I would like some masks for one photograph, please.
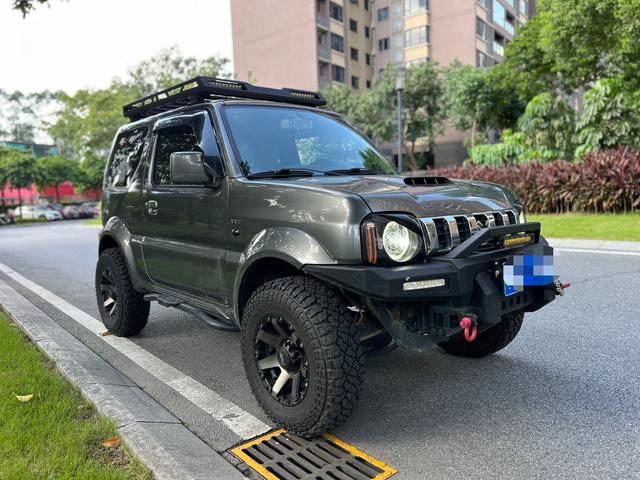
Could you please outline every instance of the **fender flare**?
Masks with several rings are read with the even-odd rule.
[[[320,242],[306,232],[293,227],[274,227],[261,230],[254,236],[240,256],[233,289],[233,311],[236,322],[240,325],[240,310],[239,301],[241,285],[245,276],[258,261],[267,258],[274,258],[284,261],[299,270],[306,265],[326,265],[337,264],[336,260],[331,256]]]
[[[140,242],[135,240],[134,236],[130,232],[122,220],[118,217],[111,217],[99,233],[99,251],[104,239],[108,237],[112,239],[117,244],[125,259],[133,287],[137,290],[143,291],[149,281],[144,270],[141,272],[136,262],[136,256],[133,252],[134,247],[138,249],[137,255],[142,260],[142,252],[140,246]]]

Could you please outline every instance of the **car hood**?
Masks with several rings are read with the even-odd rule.
[[[395,176],[362,175],[358,176],[327,176],[296,179],[298,183],[323,189],[355,194],[361,197],[373,212],[407,212],[419,217],[477,213],[512,208],[518,203],[514,194],[506,188],[495,184],[474,181],[450,180],[442,184],[428,184],[408,185],[405,181],[405,177]],[[411,177],[419,182],[426,177]]]

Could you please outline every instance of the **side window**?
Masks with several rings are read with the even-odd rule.
[[[154,166],[153,180],[156,185],[164,185],[171,184],[170,171],[170,157],[173,152],[196,151],[200,151],[195,133],[192,127],[188,125],[179,125],[159,130],[158,135]]]
[[[128,186],[141,160],[144,148],[147,129],[145,126],[137,129],[121,133],[118,137],[115,144],[110,165],[108,172],[107,185],[113,187],[124,187]]]

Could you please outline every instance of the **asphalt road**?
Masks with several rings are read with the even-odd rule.
[[[333,433],[361,449],[399,469],[398,479],[578,478],[640,479],[640,256],[607,255],[590,253],[558,252],[556,270],[573,284],[565,296],[535,314],[529,314],[516,341],[497,355],[479,360],[460,359],[434,349],[424,354],[397,351],[368,360],[364,395],[354,415]],[[78,221],[34,226],[0,228],[0,261],[91,315],[98,317],[93,288],[98,229]],[[149,325],[135,342],[260,419],[268,421],[252,397],[241,366],[238,335],[213,331],[187,314],[153,306]],[[218,451],[229,448],[235,439],[214,430],[203,414],[122,359],[64,315],[32,294],[26,294],[35,304],[142,386]]]

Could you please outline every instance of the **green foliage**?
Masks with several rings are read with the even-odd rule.
[[[506,48],[506,61],[503,68],[515,74],[521,95],[527,100],[539,93],[559,88],[570,94],[576,89],[587,86],[601,78],[618,76],[632,89],[640,88],[640,79],[637,74],[640,63],[640,0],[542,0],[538,3],[536,16],[519,30],[519,34]]]
[[[125,120],[122,114],[122,106],[136,99],[198,75],[224,76],[222,69],[227,63],[226,59],[211,57],[201,60],[191,57],[183,57],[176,46],[161,51],[149,59],[143,61],[129,71],[125,78],[113,81],[110,86],[104,89],[94,89],[80,90],[73,95],[59,94],[58,99],[62,104],[62,108],[55,123],[51,127],[49,132],[61,147],[62,154],[68,158],[83,159],[92,154],[106,157],[115,133]]]
[[[106,166],[106,158],[89,152],[80,165],[80,170],[76,187],[79,191],[83,192],[89,190],[97,190],[102,189],[103,177]]]
[[[622,79],[605,79],[597,82],[585,95],[582,115],[577,125],[577,140],[580,144],[576,150],[576,158],[580,158],[592,150],[612,148],[622,145],[640,149],[640,90],[628,91]]]
[[[498,167],[499,166],[517,164],[531,162],[544,162],[557,160],[559,153],[555,150],[533,147],[529,137],[522,132],[514,132],[506,128],[503,132],[502,142],[491,144],[481,144],[469,150],[470,157],[468,163],[472,164]]]
[[[0,151],[0,161],[3,167],[4,175],[8,184],[14,188],[26,188],[31,186],[37,179],[38,171],[36,158],[30,154],[13,149],[3,147]]]
[[[546,158],[572,160],[574,145],[575,113],[573,108],[563,100],[548,93],[542,93],[533,98],[527,106],[518,123],[520,130],[526,137],[525,142],[527,146],[536,151]]]
[[[481,139],[487,138],[490,130],[507,128],[512,127],[522,110],[522,106],[519,100],[515,89],[499,70],[478,68],[454,62],[445,71],[445,91],[448,119],[452,126],[459,130],[471,130],[470,147],[475,147]]]
[[[79,178],[80,168],[77,162],[58,156],[42,157],[37,160],[37,170],[36,185],[42,190],[47,186],[54,187],[56,192],[56,202],[59,202],[59,193],[58,191],[59,185],[66,181],[76,182]]]

